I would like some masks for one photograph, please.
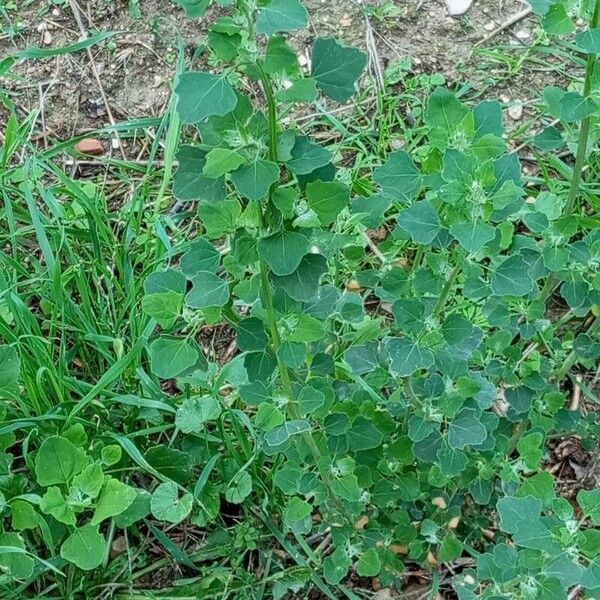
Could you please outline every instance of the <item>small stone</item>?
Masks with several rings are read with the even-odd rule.
[[[55,17],[59,17],[61,13],[60,9],[58,8],[54,8],[52,11],[52,16]]]
[[[36,28],[36,29],[38,33],[41,33],[47,30],[48,29],[48,25],[44,22],[42,21]]]
[[[94,155],[100,155],[104,153],[104,147],[100,140],[93,138],[87,138],[78,142],[74,147],[76,151],[83,154]]]
[[[464,14],[468,11],[472,4],[473,0],[446,0],[446,5],[449,15],[454,16],[460,16]]]
[[[492,21],[485,23],[483,26],[484,30],[488,31],[489,32],[493,31],[496,27],[496,23],[493,21]]]
[[[347,13],[344,13],[340,19],[339,23],[341,27],[350,27],[352,24],[352,20],[351,16]]]
[[[520,40],[526,40],[530,38],[530,32],[526,30],[523,29],[516,31],[515,36]]]
[[[521,119],[523,115],[523,105],[520,103],[516,103],[508,108],[508,114],[511,119],[517,121]]]
[[[43,45],[47,46],[51,44],[52,42],[52,34],[47,29],[42,35],[42,41]]]

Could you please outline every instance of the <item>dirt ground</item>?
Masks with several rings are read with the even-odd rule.
[[[101,32],[115,32],[112,37],[91,48],[91,61],[87,51],[34,60],[21,60],[14,69],[22,79],[0,82],[23,109],[33,110],[42,105],[40,133],[62,140],[121,120],[161,115],[167,104],[176,61],[179,40],[184,44],[188,58],[196,50],[208,17],[198,22],[187,19],[178,7],[166,0],[14,0],[5,4],[5,17],[0,16],[0,61],[23,48],[33,46],[49,49],[67,45]],[[307,0],[311,21],[309,29],[294,36],[295,47],[306,54],[315,35],[339,37],[352,44],[367,48],[370,29],[379,62],[384,69],[394,61],[410,58],[414,72],[443,73],[451,82],[482,82],[481,57],[474,55],[475,45],[524,8],[522,0],[476,0],[467,14],[460,18],[449,17],[442,0],[370,0],[368,22],[364,14],[364,5],[355,0]],[[489,44],[501,44],[516,52],[534,40],[536,24],[530,16],[492,37]],[[530,84],[531,76],[525,68],[507,93],[498,87],[497,93],[506,103],[527,102],[535,97]],[[502,65],[498,67],[498,80],[502,79]]]

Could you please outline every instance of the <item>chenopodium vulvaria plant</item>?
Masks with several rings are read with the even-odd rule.
[[[176,85],[179,117],[197,133],[196,142],[180,146],[173,191],[177,200],[198,202],[198,237],[179,246],[169,267],[146,278],[143,308],[161,326],[148,347],[152,371],[158,378],[175,380],[184,394],[173,420],[186,448],[201,440],[201,486],[179,498],[173,522],[189,516],[204,525],[218,516],[220,498],[273,514],[278,526],[297,537],[330,530],[334,550],[321,559],[323,576],[330,585],[340,584],[353,568],[361,576],[379,576],[382,586],[398,584],[407,560],[433,566],[469,556],[453,583],[460,598],[563,599],[575,585],[597,598],[600,582],[600,490],[579,491],[576,507],[556,496],[553,475],[541,469],[549,436],[577,434],[588,449],[596,443],[597,424],[570,408],[560,384],[572,366],[592,367],[600,355],[595,311],[600,300],[600,231],[597,217],[580,205],[580,182],[591,124],[598,112],[596,54],[600,49],[597,6],[591,28],[576,36],[577,50],[589,56],[585,89],[547,89],[544,95],[549,114],[559,121],[534,138],[541,153],[550,152],[581,135],[577,165],[562,170],[572,176],[569,196],[551,174],[526,192],[517,154],[506,151],[500,103],[490,99],[470,108],[442,87],[430,96],[423,120],[429,136],[415,158],[401,148],[372,158],[371,169],[353,167],[352,158],[321,145],[292,123],[295,108],[351,100],[367,62],[366,54],[330,38],[314,39],[308,71],[302,69],[284,34],[306,27],[308,15],[300,0],[216,2],[231,9],[208,27],[206,70],[183,72]],[[239,354],[224,366],[208,363],[195,339],[200,326],[224,322],[235,328]],[[565,2],[533,2],[550,34],[567,33],[570,7]],[[203,15],[209,1],[179,1],[192,17]],[[375,253],[367,231],[382,227],[388,234]],[[224,436],[232,428],[237,439]]]

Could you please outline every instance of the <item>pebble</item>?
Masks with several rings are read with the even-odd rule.
[[[100,155],[104,153],[104,147],[100,140],[93,138],[85,138],[77,143],[74,147],[75,150],[83,154],[94,155]]]
[[[473,0],[446,0],[446,5],[448,13],[452,16],[460,16],[464,14],[468,11],[472,4]]]
[[[42,43],[47,46],[51,44],[52,42],[52,34],[47,29],[42,35]]]
[[[516,103],[508,108],[508,114],[511,119],[517,121],[521,119],[523,115],[523,105],[520,103]]]
[[[489,32],[493,31],[496,27],[496,23],[493,21],[492,21],[485,23],[483,26],[484,30],[488,31]]]
[[[518,30],[515,34],[516,38],[520,40],[525,40],[529,39],[531,35],[529,31],[525,30],[521,29],[523,30]]]

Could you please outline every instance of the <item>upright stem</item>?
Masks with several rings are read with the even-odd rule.
[[[266,315],[272,346],[275,353],[281,382],[288,400],[287,410],[291,418],[297,420],[302,418],[296,399],[289,370],[277,354],[281,343],[273,301],[272,289],[268,274],[268,268],[264,261],[260,260],[261,295]],[[269,140],[268,157],[274,162],[278,162],[277,140],[278,136],[278,123],[276,105],[271,82],[261,65],[257,64],[267,105],[269,129]],[[344,513],[345,509],[333,490],[333,481],[330,474],[321,464],[321,453],[311,434],[307,431],[302,437],[308,448],[331,498],[335,503],[339,511]],[[260,229],[262,234],[266,233],[267,227],[265,221],[265,209],[262,205],[259,211]],[[267,203],[266,211],[270,207]]]
[[[564,217],[570,215],[575,207],[576,202],[581,182],[583,169],[586,163],[587,151],[592,115],[591,115],[582,120],[580,127],[577,148],[575,163],[573,168],[567,200],[563,212]],[[594,70],[597,60],[597,54],[590,53],[587,59],[583,93],[584,98],[587,98],[590,94],[592,86],[592,79]],[[547,279],[541,293],[542,300],[544,301],[551,295],[556,283],[556,276],[552,273]],[[590,28],[593,29],[600,27],[600,0],[596,0],[594,11],[590,24]]]

